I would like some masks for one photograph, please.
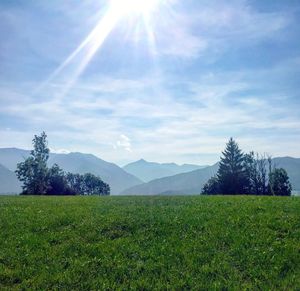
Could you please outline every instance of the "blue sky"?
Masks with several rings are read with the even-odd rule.
[[[0,147],[12,147],[30,148],[33,135],[45,130],[48,135],[50,148],[57,152],[80,151],[94,154],[104,159],[121,164],[141,158],[153,161],[166,162],[210,164],[218,160],[225,143],[231,136],[236,139],[244,151],[252,150],[277,156],[300,156],[300,4],[298,0],[233,1],[195,0],[157,0],[156,6],[146,11],[139,11],[129,8],[125,11],[117,11],[118,0],[102,0],[71,1],[1,0],[0,8]]]

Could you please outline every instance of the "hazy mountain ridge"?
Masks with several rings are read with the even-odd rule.
[[[206,167],[207,166],[202,166],[190,164],[179,165],[175,163],[163,163],[149,162],[143,159],[128,164],[122,168],[129,173],[137,177],[144,182],[148,182],[152,180],[175,175],[182,173],[190,172],[199,169]]]
[[[180,194],[184,195],[189,194],[199,194],[204,184],[211,177],[217,172],[218,168],[218,162],[214,165],[201,169],[186,173],[183,173],[168,177],[153,180],[147,183],[132,187],[126,190],[121,193],[123,195],[143,195],[174,194]]]
[[[217,172],[218,168],[218,164],[198,170],[190,172],[154,180],[144,184],[132,187],[126,190],[121,193],[123,195],[154,195],[163,194],[168,195],[169,193],[174,194],[180,194],[184,195],[193,194],[199,194],[203,186],[207,181],[211,177]],[[294,191],[300,191],[300,158],[283,157],[279,157],[273,159],[274,164],[278,167],[283,167],[288,173]]]
[[[110,184],[112,190],[112,194],[133,195],[154,195],[161,194],[165,195],[188,194],[199,194],[205,182],[218,171],[218,164],[189,172],[173,175],[157,179],[144,183],[139,179],[116,165],[105,161],[91,154],[74,153],[66,154],[60,154],[50,153],[49,165],[57,164],[66,171],[77,173],[84,173],[89,172],[99,176],[106,182]],[[5,149],[0,149],[0,193],[19,193],[21,189],[20,187],[21,183],[18,181],[14,172],[16,168],[17,163],[22,161],[29,156],[30,151],[13,148],[7,148]],[[282,167],[286,169],[293,187],[293,190],[300,191],[300,158],[285,157],[273,158],[274,164],[278,167]],[[181,167],[173,163],[168,164],[161,164],[173,167]],[[151,163],[144,161],[146,163],[156,167],[158,163]],[[191,167],[196,165],[187,165]]]
[[[287,172],[289,176],[292,186],[294,191],[300,191],[300,158],[284,157],[278,157],[273,159],[274,164],[276,167],[280,167],[284,168]]]
[[[128,173],[118,166],[112,163],[107,162],[95,156],[90,154],[74,153],[68,154],[55,154],[50,157],[49,161],[49,165],[56,163],[63,169],[68,172],[83,174],[88,172],[100,176],[102,180],[110,185],[112,194],[118,194],[125,189],[134,185],[137,185],[143,183],[138,178]]]
[[[112,163],[107,162],[93,155],[80,153],[60,154],[51,153],[48,161],[49,167],[56,163],[65,171],[82,174],[88,172],[100,176],[102,180],[110,185],[112,194],[118,194],[122,191],[128,188],[142,183],[142,181],[128,173],[118,166]],[[0,149],[0,163],[5,167],[10,170],[15,177],[16,177],[14,172],[18,163],[24,161],[30,154],[31,151],[13,148],[7,148],[3,149]],[[0,188],[0,193],[4,193],[1,186]]]
[[[15,173],[11,171],[2,165],[0,163],[0,193],[3,194],[13,194],[20,193],[21,189],[21,184],[17,178]]]
[[[0,148],[0,163],[4,166],[11,171],[15,171],[17,167],[17,163],[24,161],[30,154],[30,150],[27,150],[15,148]]]

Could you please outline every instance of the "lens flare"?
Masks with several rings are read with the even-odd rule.
[[[77,67],[71,74],[70,80],[65,85],[63,90],[60,95],[60,98],[64,97],[75,84],[80,76],[91,61],[98,50],[100,50],[105,41],[119,21],[125,18],[132,18],[136,21],[140,21],[142,16],[142,20],[145,27],[150,51],[155,55],[155,37],[151,27],[150,20],[149,22],[150,17],[158,7],[162,0],[111,0],[104,16],[99,21],[95,27],[79,45],[61,64],[34,92],[34,95],[38,93],[53,81],[57,77],[61,74],[64,69],[79,58],[80,55],[85,56],[76,62]]]
[[[145,15],[153,12],[158,5],[159,4],[159,0],[112,0],[111,3],[111,9],[116,13],[122,16],[123,15],[137,14],[141,14]]]

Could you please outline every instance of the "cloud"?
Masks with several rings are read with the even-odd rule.
[[[246,150],[250,149],[251,139],[255,139],[256,150],[269,152],[277,155],[286,154],[295,155],[295,149],[284,146],[285,140],[275,142],[282,146],[273,145],[274,151],[271,150],[270,141],[274,143],[279,135],[295,141],[299,140],[299,120],[297,113],[288,96],[284,98],[280,91],[274,90],[263,91],[261,87],[266,83],[260,79],[273,78],[283,71],[287,75],[295,73],[292,64],[298,65],[288,59],[287,63],[282,63],[268,69],[201,74],[180,83],[187,88],[185,98],[178,98],[165,88],[172,88],[177,82],[177,76],[160,79],[155,76],[138,79],[104,78],[82,81],[75,86],[70,96],[58,102],[46,96],[52,92],[45,92],[45,101],[32,97],[22,98],[11,88],[6,88],[5,102],[0,110],[2,118],[9,113],[11,119],[22,118],[27,126],[23,131],[23,137],[29,145],[33,135],[45,129],[48,134],[52,148],[73,151],[91,152],[107,160],[117,161],[123,159],[124,151],[130,154],[131,159],[144,157],[150,160],[209,163],[217,160],[222,149],[229,136],[234,136]],[[0,133],[4,138],[0,146],[13,145],[16,140],[14,136],[18,134],[18,125],[13,127],[9,120],[10,133]],[[198,160],[183,160],[187,158],[192,159],[198,153],[208,153],[208,159],[198,156]],[[9,91],[15,97],[9,102]],[[156,95],[150,90],[154,87],[163,89],[156,89]],[[131,140],[135,140],[133,152]],[[114,149],[120,151],[111,151],[112,144]],[[28,97],[23,87],[23,94]],[[15,98],[21,101],[16,104]]]
[[[119,139],[114,147],[115,149],[120,148],[124,149],[129,152],[132,152],[132,150],[131,142],[130,138],[123,134],[122,133],[119,137]]]
[[[161,10],[161,12],[154,15],[151,21],[155,39],[156,51],[158,55],[184,58],[195,58],[209,55],[210,60],[213,53],[217,59],[225,52],[233,48],[254,44],[263,41],[267,38],[271,38],[286,27],[290,22],[288,15],[280,12],[260,12],[249,5],[248,1],[197,1],[197,4],[193,1],[176,1],[166,8],[170,10]]]
[[[267,151],[275,155],[298,155],[296,145],[300,143],[299,99],[299,84],[296,79],[299,74],[299,55],[286,48],[291,41],[300,42],[292,35],[281,33],[290,25],[292,17],[281,11],[262,12],[247,1],[190,1],[174,1],[168,14],[154,15],[152,21],[156,49],[154,57],[157,67],[151,71],[144,47],[150,44],[143,38],[134,49],[130,45],[136,40],[125,37],[123,33],[129,27],[118,27],[107,41],[105,50],[98,53],[85,73],[71,89],[64,98],[59,98],[66,85],[67,76],[61,76],[38,94],[31,94],[38,85],[38,80],[49,72],[75,48],[98,20],[88,7],[97,5],[94,0],[80,6],[85,17],[80,17],[80,9],[67,9],[72,1],[58,8],[54,2],[34,5],[33,13],[28,12],[30,5],[10,21],[15,25],[13,30],[1,33],[2,45],[15,48],[2,50],[0,57],[8,64],[0,68],[0,146],[31,147],[32,136],[44,130],[48,133],[51,148],[58,152],[62,149],[94,153],[104,159],[117,162],[126,158],[135,159],[143,157],[147,160],[204,163],[214,163],[228,138],[234,136],[245,150]],[[55,21],[66,14],[66,18],[62,30],[50,25],[48,33],[41,38],[37,17],[32,21],[28,16],[38,11],[42,13],[40,17],[45,23],[43,28],[54,21],[47,18],[55,9]],[[26,35],[30,35],[30,43],[20,41],[21,26],[27,21]],[[228,59],[228,52],[232,52],[234,59]],[[257,61],[258,57],[266,58],[265,62]],[[28,72],[28,68],[35,71],[38,76]],[[58,50],[53,46],[63,43]],[[87,15],[92,14],[93,22]],[[68,42],[64,41],[68,34]]]
[[[51,148],[49,148],[51,153],[62,154],[67,154],[71,153],[71,151],[66,149]]]

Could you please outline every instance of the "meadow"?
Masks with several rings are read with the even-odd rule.
[[[236,196],[222,197],[218,196],[160,197],[31,197],[0,197],[0,290],[23,289],[102,289],[142,289],[146,290],[161,289],[228,289],[232,290],[249,289],[260,289],[265,290],[276,289],[295,290],[300,288],[300,198]]]

